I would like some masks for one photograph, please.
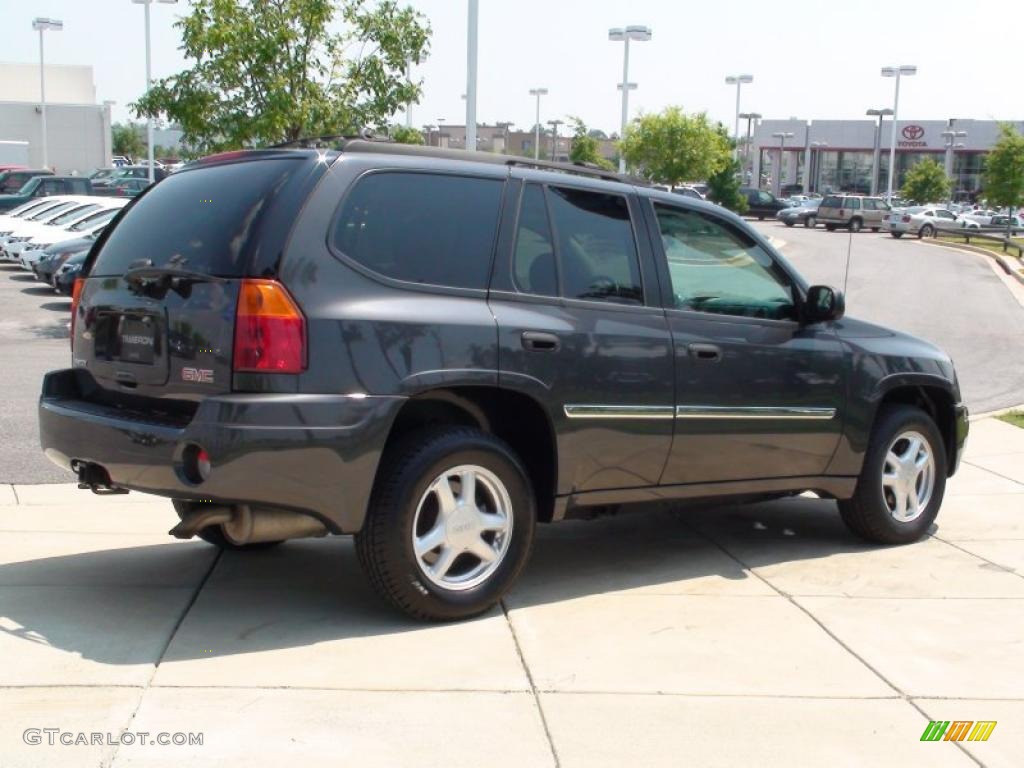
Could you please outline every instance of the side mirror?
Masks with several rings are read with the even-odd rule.
[[[842,292],[825,285],[816,285],[809,288],[803,307],[803,319],[807,322],[826,322],[840,319],[845,314],[845,299]]]

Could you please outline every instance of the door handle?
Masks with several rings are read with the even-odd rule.
[[[688,349],[692,356],[700,361],[717,362],[721,360],[722,356],[721,350],[717,345],[707,344],[696,343],[688,345]]]
[[[523,332],[521,338],[521,342],[524,349],[536,351],[556,351],[560,346],[559,338],[555,334],[540,332]]]

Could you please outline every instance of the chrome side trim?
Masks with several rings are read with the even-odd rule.
[[[681,406],[676,406],[675,413],[676,418],[685,419],[777,419],[800,420],[829,420],[835,417],[836,409],[825,407],[730,407],[708,406]]]
[[[573,404],[562,407],[566,416],[571,419],[674,419],[674,406],[618,405],[603,405]]]

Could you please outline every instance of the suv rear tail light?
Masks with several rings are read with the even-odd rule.
[[[282,284],[272,280],[260,279],[244,279],[241,283],[235,326],[233,361],[233,370],[240,371],[287,373],[300,373],[306,368],[306,320]]]
[[[70,337],[70,342],[73,349],[75,334],[75,325],[80,297],[84,283],[84,278],[76,278],[73,284],[71,308]]]

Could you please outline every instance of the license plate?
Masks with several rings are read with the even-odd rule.
[[[154,359],[156,340],[156,326],[151,318],[138,318],[124,317],[119,325],[118,332],[117,347],[119,351],[117,357],[120,361],[141,364],[152,364]]]

